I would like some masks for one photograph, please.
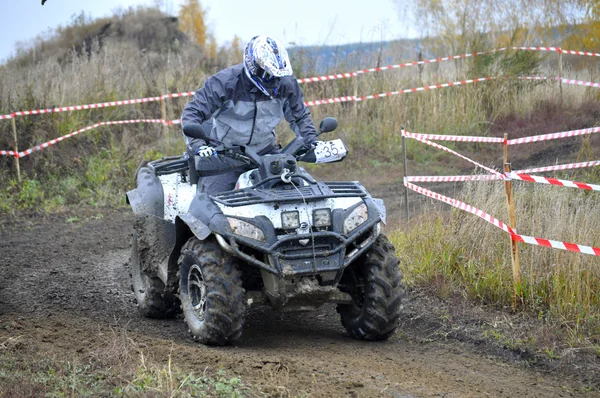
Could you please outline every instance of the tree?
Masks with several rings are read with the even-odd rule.
[[[179,14],[179,18],[180,30],[184,32],[184,33],[204,50],[206,51],[210,44],[209,41],[210,36],[205,21],[206,13],[200,4],[198,0],[185,0],[181,7]]]

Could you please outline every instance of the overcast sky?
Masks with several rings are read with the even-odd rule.
[[[244,42],[257,34],[271,35],[287,43],[295,43],[301,45],[327,44],[332,45],[361,41],[365,42],[410,37],[415,37],[416,33],[408,23],[401,23],[393,0],[305,0],[255,1],[241,0],[201,0],[200,2],[207,11],[209,26],[220,44],[230,41],[236,33]],[[0,60],[6,59],[15,49],[18,41],[27,41],[57,26],[67,24],[73,16],[83,12],[95,18],[110,15],[118,7],[156,4],[156,0],[47,0],[45,5],[41,6],[41,0],[0,0],[1,9],[0,18]],[[163,9],[174,15],[178,12],[182,0],[162,0]]]

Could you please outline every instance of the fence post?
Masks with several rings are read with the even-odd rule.
[[[518,287],[520,283],[519,256],[517,242],[510,237],[511,247],[511,255],[513,276],[514,288],[513,309],[516,305],[516,301],[518,296]],[[507,198],[509,222],[509,226],[514,230],[516,230],[516,215],[512,184],[512,180],[505,180],[505,189]],[[508,148],[507,144],[508,138],[508,134],[504,133],[504,171],[507,173],[511,172],[511,166],[508,162]]]
[[[418,64],[418,70],[419,86],[423,86],[422,74],[424,69],[424,64]],[[419,49],[418,57],[418,61],[421,62],[423,60],[422,53],[421,49]]]
[[[15,153],[14,160],[15,167],[18,181],[21,182],[20,164],[19,157],[18,145],[16,127],[16,121],[14,115],[13,115],[11,119],[12,130],[14,143],[13,149]]]
[[[161,117],[161,118],[163,122],[161,128],[161,133],[163,140],[166,136],[167,128],[167,126],[164,122],[167,120],[166,111],[166,104],[164,99],[164,95],[161,95],[160,99]]]
[[[358,76],[355,76],[353,80],[354,86],[354,106],[353,104],[354,112],[354,117],[357,118],[358,116],[358,101],[356,101],[356,99],[358,95]]]
[[[559,79],[560,101],[561,107],[563,104],[563,89],[562,80],[563,72],[563,68],[562,55],[563,57],[562,49],[559,49],[558,55],[558,59]]]
[[[404,134],[404,128],[402,125],[401,129],[402,133],[402,139],[403,161],[403,184],[406,180],[407,176],[407,165],[406,146],[406,142]],[[405,212],[406,218],[407,224],[409,220],[409,216],[408,193],[408,188],[405,184],[404,188],[405,206]]]

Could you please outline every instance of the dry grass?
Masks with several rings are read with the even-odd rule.
[[[442,297],[460,294],[477,302],[502,307],[511,307],[514,302],[514,289],[508,236],[499,229],[471,214],[458,210],[449,211],[438,205],[421,220],[414,220],[414,228],[407,232],[398,232],[393,238],[405,266],[404,271],[410,283],[428,287]],[[600,272],[598,258],[594,256],[524,244],[520,244],[521,282],[518,287],[517,308],[561,324],[570,331],[571,344],[578,345],[590,343],[599,344],[598,335],[600,328]],[[517,213],[517,230],[519,234],[600,247],[600,214],[597,210],[597,193],[543,185],[533,185],[524,182],[515,184],[515,197]],[[508,219],[503,182],[479,182],[465,185],[460,196],[462,200],[502,220]]]

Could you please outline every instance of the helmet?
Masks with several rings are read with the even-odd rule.
[[[245,72],[255,86],[259,88],[265,95],[272,97],[276,94],[279,87],[281,78],[285,76],[289,76],[293,74],[292,67],[287,52],[278,40],[265,36],[254,36],[245,47],[243,61]]]

